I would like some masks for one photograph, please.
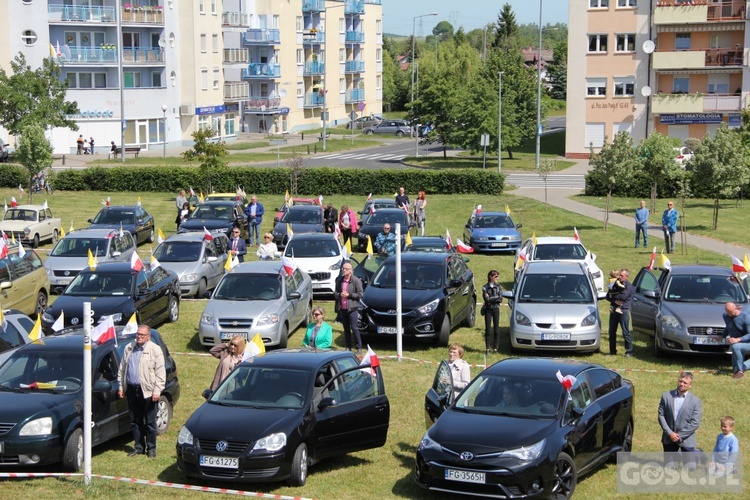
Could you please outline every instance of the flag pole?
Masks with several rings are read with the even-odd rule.
[[[397,341],[397,357],[400,362],[403,356],[402,349],[403,326],[402,315],[402,283],[401,260],[401,223],[396,223],[396,290],[396,319]]]
[[[91,333],[93,319],[91,307],[91,302],[84,302],[83,307],[84,348],[83,351],[83,450],[84,472],[84,485],[89,486],[91,481],[92,465],[91,467],[92,449],[92,371],[91,369],[92,361]]]

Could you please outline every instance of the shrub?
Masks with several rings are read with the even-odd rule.
[[[15,188],[20,184],[25,187],[27,187],[29,180],[29,171],[25,168],[19,165],[13,164],[4,164],[0,166],[0,186],[6,187]]]

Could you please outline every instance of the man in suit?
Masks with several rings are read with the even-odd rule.
[[[353,268],[351,262],[345,261],[342,266],[342,274],[336,278],[335,285],[335,309],[344,329],[345,345],[347,350],[352,350],[352,332],[354,339],[354,345],[357,349],[357,353],[361,354],[362,345],[358,325],[358,309],[360,300],[363,294],[363,286],[361,280],[353,275]]]
[[[244,257],[247,252],[247,247],[245,241],[241,237],[241,229],[238,227],[234,227],[232,231],[232,238],[229,243],[228,247],[228,251],[231,257],[236,257],[240,263],[244,262]]]
[[[662,442],[664,452],[694,452],[696,447],[696,439],[695,434],[701,422],[702,414],[702,403],[700,398],[690,392],[693,381],[693,374],[689,372],[681,372],[678,378],[677,389],[663,393],[658,409],[658,420],[663,431]],[[694,458],[686,462],[688,466],[694,463]]]

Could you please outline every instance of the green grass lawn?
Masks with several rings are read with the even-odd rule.
[[[395,361],[395,338],[368,340],[381,359],[391,410],[389,437],[384,447],[321,462],[313,466],[305,488],[291,488],[283,484],[236,485],[214,482],[205,485],[325,499],[378,498],[442,498],[417,488],[412,479],[416,446],[425,431],[423,397],[432,381],[437,361],[447,357],[447,350],[422,342],[404,341],[404,356],[426,362]],[[735,432],[741,443],[750,442],[750,427],[743,417],[746,404],[743,381],[731,380],[728,357],[671,357],[656,360],[650,337],[635,333],[634,358],[610,357],[595,354],[569,356],[620,370],[636,385],[634,451],[660,451],[660,433],[656,413],[661,392],[675,387],[678,369],[697,370],[693,391],[703,399],[703,423],[698,432],[698,446],[710,451],[719,430],[719,418],[729,413],[737,419]],[[597,254],[597,263],[606,272],[612,268],[628,267],[635,272],[648,262],[649,250],[632,248],[632,230],[612,227],[604,233],[601,222],[551,207],[531,199],[506,195],[495,197],[460,195],[452,196],[427,196],[427,234],[443,236],[448,228],[454,240],[462,237],[463,227],[476,203],[482,203],[484,211],[503,210],[508,203],[515,221],[523,224],[523,236],[572,235],[576,226],[584,244]],[[179,322],[159,327],[176,359],[183,392],[168,433],[158,439],[158,459],[125,458],[131,444],[128,438],[121,438],[93,449],[93,473],[192,484],[196,483],[182,476],[176,466],[174,447],[180,427],[203,400],[200,394],[211,382],[217,363],[197,341],[197,325],[206,300],[183,300]],[[85,495],[101,499],[137,495],[151,499],[197,497],[199,493],[94,479],[93,486],[87,489],[80,478],[49,478],[29,480],[2,480],[5,498],[59,498]],[[52,211],[63,219],[63,227],[85,228],[85,219],[92,218],[101,206],[100,201],[110,195],[114,204],[135,203],[138,195],[100,192],[75,193],[57,192],[49,196],[34,196],[34,203],[47,200]],[[616,467],[609,464],[581,480],[576,491],[578,498],[610,498],[617,487]],[[470,255],[468,266],[474,271],[477,288],[484,284],[488,270],[499,269],[503,287],[511,286],[513,257],[509,255]],[[143,208],[155,214],[158,226],[167,234],[174,232],[175,193],[142,193]],[[473,328],[458,328],[451,337],[466,346],[466,361],[480,366],[485,364],[483,330],[479,323]],[[687,256],[673,254],[673,263],[703,262],[727,265],[727,257],[692,248]],[[501,352],[486,361],[490,363],[519,354],[511,352],[508,336],[508,309],[503,307]],[[264,219],[263,230],[271,230],[271,210],[283,202],[283,194],[259,197],[268,214]],[[329,198],[335,205],[348,204],[358,210],[365,202],[364,197],[341,196]],[[334,324],[334,345],[343,349],[342,326]],[[289,340],[290,347],[300,346],[303,332],[298,329]],[[333,303],[322,302],[332,318]],[[148,256],[148,244],[139,248],[141,256]],[[1,198],[18,194],[3,188]],[[603,321],[607,323],[608,313],[602,303]],[[253,425],[249,422],[230,422],[226,425]],[[471,374],[476,375],[482,368],[474,367]],[[750,479],[745,475],[744,484],[750,487]],[[50,244],[39,249],[42,256]],[[606,346],[606,332],[601,339]]]

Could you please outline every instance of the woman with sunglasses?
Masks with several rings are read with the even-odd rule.
[[[273,237],[271,233],[264,233],[264,243],[260,245],[257,251],[256,255],[262,260],[274,260],[277,250],[276,244],[273,241]]]
[[[317,349],[326,349],[331,347],[332,341],[332,329],[330,325],[324,322],[325,313],[322,307],[318,306],[313,309],[312,313],[314,322],[308,325],[302,344],[306,347]]]
[[[218,366],[212,383],[210,388],[213,392],[233,369],[241,363],[246,344],[246,340],[240,335],[235,335],[228,343],[218,345],[210,349],[210,354],[216,358],[220,358],[220,362]]]

